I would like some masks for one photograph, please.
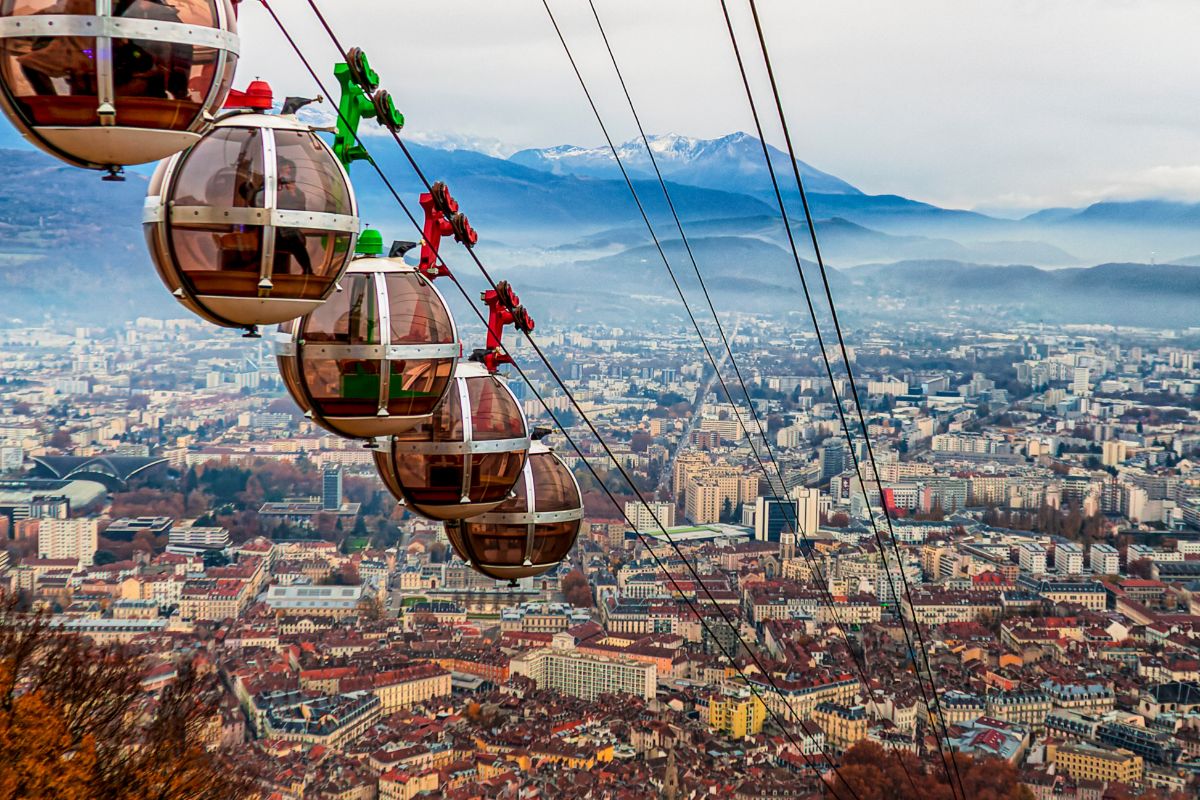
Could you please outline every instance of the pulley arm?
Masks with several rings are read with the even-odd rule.
[[[535,322],[523,306],[507,281],[499,281],[494,288],[482,293],[481,298],[489,310],[486,349],[476,350],[472,355],[472,360],[480,362],[492,373],[496,372],[502,364],[513,363],[511,356],[504,350],[502,339],[504,326],[510,325],[527,334],[534,330]]]
[[[459,211],[459,206],[444,183],[439,181],[432,184],[430,192],[421,195],[420,204],[425,214],[420,262],[417,268],[427,277],[432,278],[449,273],[448,268],[438,263],[438,252],[442,238],[447,235],[453,235],[454,240],[471,249],[478,242],[478,234],[471,226],[465,214]]]
[[[333,149],[335,154],[347,169],[354,161],[370,158],[368,151],[358,143],[357,128],[362,119],[374,119],[382,126],[396,133],[404,126],[404,117],[396,108],[389,92],[378,88],[379,76],[371,67],[365,53],[359,48],[352,48],[347,53],[348,61],[335,65],[334,74],[340,88],[340,97]]]

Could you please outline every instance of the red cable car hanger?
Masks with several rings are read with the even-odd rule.
[[[446,275],[455,280],[444,261],[439,265],[439,249],[443,237],[449,235],[469,249],[477,243],[478,235],[443,181],[432,183],[431,191],[420,195],[420,204],[425,214],[418,271],[431,279]],[[491,374],[497,372],[500,365],[514,362],[502,345],[503,327],[510,325],[527,334],[534,330],[535,322],[507,281],[499,281],[494,288],[482,293],[481,298],[489,310],[488,327],[485,349],[475,350],[470,359],[482,363]]]

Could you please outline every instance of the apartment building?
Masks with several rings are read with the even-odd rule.
[[[94,519],[66,519],[44,518],[39,520],[38,537],[38,550],[39,558],[52,559],[76,559],[82,567],[91,566],[98,546],[98,521]]]
[[[568,634],[555,634],[552,647],[533,649],[510,660],[509,670],[511,675],[523,675],[533,680],[539,688],[549,688],[587,700],[592,700],[603,694],[631,694],[648,701],[655,696],[657,681],[657,667],[652,663],[641,663],[631,660],[586,654],[574,649],[574,639]]]

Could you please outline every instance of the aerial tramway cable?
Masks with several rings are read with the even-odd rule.
[[[684,556],[677,543],[670,536],[630,477],[594,426],[539,345],[528,331],[521,331],[557,383],[623,478],[655,520],[662,532],[664,537],[722,618],[729,630],[733,632],[739,643],[754,662],[775,693],[779,696],[789,710],[795,713],[783,698],[782,692],[771,675],[762,664],[757,655],[746,643],[738,630],[712,595],[706,584],[702,581],[694,565]],[[271,7],[268,0],[259,0],[277,25],[287,41],[322,91],[326,91],[321,80],[286,27]],[[685,601],[710,634],[732,666],[749,686],[752,685],[749,677],[737,662],[736,653],[729,653],[707,624],[704,617],[691,599],[681,593]],[[785,736],[805,761],[807,765],[817,771],[817,768],[783,721],[770,705],[764,704],[766,710],[779,725]],[[378,165],[373,159],[368,159],[406,215],[417,229],[421,230],[421,225],[411,213],[391,183]],[[467,251],[489,284],[495,287],[495,283],[487,269],[472,248],[466,247]],[[599,478],[581,451],[572,443],[573,447],[598,481],[612,502],[616,505],[615,498]],[[514,364],[520,374],[537,395],[537,391],[532,385],[524,371]],[[651,546],[647,545],[657,564],[670,577]],[[626,516],[642,542],[646,544],[646,538]],[[411,155],[407,155],[419,175],[423,176]],[[834,772],[840,776],[837,765],[830,760],[830,765]],[[317,6],[310,0],[310,4],[315,12],[323,19]],[[469,296],[454,277],[455,282],[469,301]],[[843,785],[857,799],[857,795],[847,783]],[[547,406],[547,411],[557,424],[557,419]],[[358,145],[362,146],[361,139],[355,134]],[[438,259],[444,266],[444,261],[439,253]],[[472,303],[471,307],[482,316]],[[403,148],[402,140],[397,139]],[[328,32],[330,27],[324,24]],[[837,791],[832,792],[837,798]],[[672,578],[672,583],[678,587]]]
[[[565,393],[580,416],[587,425],[599,443],[606,452],[625,480],[638,496],[643,505],[649,510],[648,505],[631,479],[617,460],[611,450],[597,431],[572,394],[537,343],[530,335],[528,331],[523,331],[526,337],[556,381]],[[687,567],[697,582],[721,615],[728,628],[733,631],[742,646],[756,663],[760,670],[764,675],[778,694],[780,694],[778,687],[774,682],[770,675],[763,667],[757,656],[749,647],[742,638],[718,604],[716,602],[708,588],[699,578],[699,576],[695,569],[682,553],[679,549],[677,544],[671,538],[657,518],[651,510],[651,514],[655,519],[667,540],[675,550],[680,559]],[[396,136],[397,143],[401,146],[418,176],[429,185],[423,173],[415,160],[405,146],[402,140]],[[468,251],[486,279],[491,285],[496,286],[494,281],[476,254],[468,247]],[[327,22],[326,23],[318,7],[310,1],[310,5],[321,20],[324,26],[336,45],[340,47],[340,45]],[[722,648],[723,652],[746,681],[749,683],[748,677],[745,674],[737,665],[735,660]],[[792,738],[790,733],[785,726],[781,724],[781,728],[792,742],[803,755],[803,748]],[[767,705],[767,711],[771,713],[773,717],[779,721],[776,713]],[[320,81],[313,71],[310,66],[309,70],[320,86]],[[293,42],[293,48],[297,50],[297,54],[304,58]],[[693,607],[693,609],[699,618],[703,619],[700,615],[698,610]],[[641,532],[637,533],[644,543],[646,539],[641,536]],[[411,220],[417,225],[414,218],[409,214]],[[266,7],[266,0],[261,0]],[[557,420],[552,413],[551,417]],[[605,491],[611,497],[611,493]],[[833,765],[835,770],[837,765]],[[790,706],[787,707],[791,710]]]
[[[873,514],[870,509],[869,496],[840,397],[809,289],[777,179],[770,157],[760,119],[726,1],[720,0],[726,27],[736,57],[741,78],[752,113],[777,202],[805,297],[807,308],[813,324],[842,427],[847,440],[856,475],[868,506],[868,517],[886,569],[886,557],[881,535]],[[936,681],[925,651],[924,639],[914,613],[913,623],[930,683],[928,695],[921,677],[915,649],[901,608],[899,617],[909,653],[913,660],[919,688],[927,709],[934,708],[942,729],[941,735],[935,735],[945,774],[952,790],[966,798],[958,768],[952,754],[947,758],[942,738],[948,738],[948,728],[937,694]],[[777,104],[796,178],[803,199],[806,217],[821,272],[825,274],[811,214],[803,188],[781,105]],[[890,516],[884,502],[884,511],[891,534],[893,550],[897,557],[900,574],[906,597],[912,609],[911,591],[891,526]],[[850,380],[863,435],[866,439],[877,488],[882,486],[870,449],[869,437],[865,420],[858,402],[858,396],[851,376]],[[760,38],[760,44],[771,79],[773,90],[778,102],[778,91],[770,67],[764,39]],[[842,354],[848,375],[853,376],[839,325],[837,325],[838,338],[842,344]],[[889,582],[895,597],[895,587],[888,570]],[[958,787],[954,785],[954,777],[958,777]],[[757,26],[757,14],[756,25],[761,38],[761,26]],[[954,776],[950,775],[952,763]],[[832,313],[836,324],[836,313]]]
[[[674,204],[660,170],[652,147],[649,142],[629,89],[593,0],[588,0],[593,16],[639,132],[642,141],[686,252],[690,260],[706,301],[740,385],[767,452],[769,459],[773,466],[780,485],[786,496],[786,486],[781,469],[761,423],[761,419],[754,407],[741,371],[715,307]],[[807,562],[817,575],[820,589],[843,637],[848,643],[849,637],[844,624],[839,615],[824,573],[813,557],[806,550],[802,550]],[[752,437],[748,437],[751,449],[768,484],[768,488],[773,499],[779,504],[780,499],[773,489],[770,476],[752,441]],[[864,660],[847,645],[864,687],[864,691],[869,690],[870,682],[867,677]],[[806,533],[799,524],[798,517],[792,509],[795,520],[794,527],[806,545],[810,542]],[[900,764],[915,792],[916,785],[906,764],[901,759]],[[609,144],[617,163],[621,165],[620,155],[609,138]],[[603,130],[604,124],[594,103],[592,109]],[[578,70],[575,71],[590,101],[591,97]],[[637,203],[636,191],[626,175],[626,182]],[[643,217],[653,238],[654,232],[649,220],[643,211]],[[722,385],[731,404],[737,410],[722,379]],[[563,45],[570,59],[570,51],[563,39]],[[709,354],[713,369],[717,371],[717,366]],[[697,325],[697,333],[703,343],[704,339]],[[687,307],[687,301],[680,292],[681,299]],[[743,423],[739,413],[738,422]],[[898,748],[892,743],[893,751]],[[621,173],[625,174],[624,166]]]

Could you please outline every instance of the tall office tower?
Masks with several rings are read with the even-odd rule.
[[[815,535],[819,527],[820,521],[820,491],[814,487],[794,487],[790,493],[791,497],[795,499],[797,512],[797,523],[800,529],[795,532],[798,536]]]
[[[844,444],[840,439],[830,438],[824,441],[820,450],[819,461],[821,473],[821,483],[824,484],[832,478],[844,471],[848,459]]]
[[[322,493],[322,509],[327,510],[337,510],[341,508],[343,498],[342,477],[342,466],[337,464],[327,464],[323,470]]]

